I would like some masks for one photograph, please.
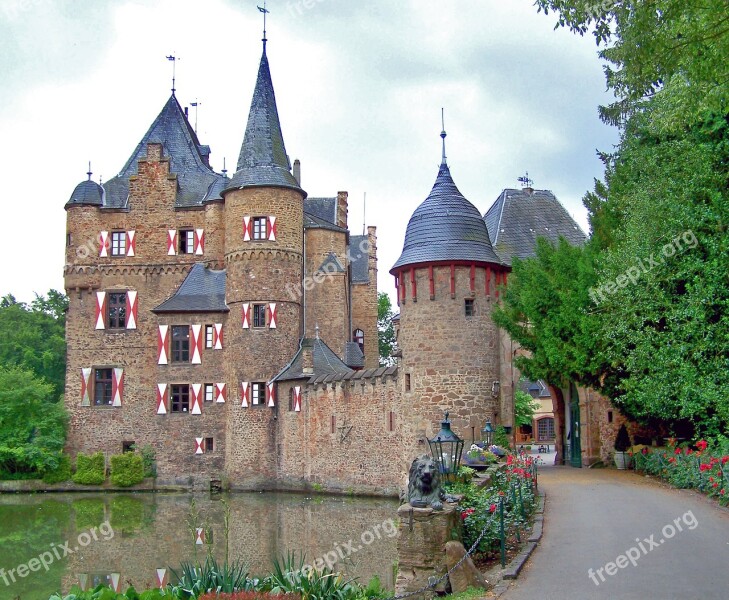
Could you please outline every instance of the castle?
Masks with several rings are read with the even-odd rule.
[[[291,166],[284,143],[264,41],[263,51],[237,167],[231,178],[210,168],[210,147],[201,144],[173,93],[118,175],[101,185],[89,180],[79,183],[67,203],[65,288],[68,295],[66,405],[71,416],[67,446],[70,453],[102,451],[108,455],[149,444],[155,449],[159,486],[205,487],[220,479],[233,489],[320,489],[397,495],[412,457],[427,451],[426,439],[437,431],[445,409],[450,412],[453,429],[468,441],[477,439],[486,419],[509,426],[513,425],[514,345],[494,324],[490,315],[510,272],[510,254],[491,244],[503,231],[526,226],[517,217],[510,223],[482,214],[457,189],[446,161],[443,131],[443,158],[432,191],[409,220],[402,254],[392,268],[400,310],[397,332],[400,357],[394,367],[379,367],[377,332],[377,242],[375,226],[363,236],[351,235],[347,222],[347,192],[324,198],[310,198],[301,187],[298,160]],[[567,214],[566,229],[577,228]],[[537,232],[525,241],[533,246]]]

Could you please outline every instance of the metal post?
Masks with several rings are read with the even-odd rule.
[[[505,538],[504,523],[504,500],[503,496],[499,498],[500,524],[500,547],[501,565],[504,569],[506,565]]]

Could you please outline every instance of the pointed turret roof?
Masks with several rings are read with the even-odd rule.
[[[294,189],[305,194],[291,172],[291,167],[285,147],[280,124],[268,61],[264,45],[243,142],[241,148],[236,172],[225,190],[264,186],[281,187]]]
[[[462,195],[453,181],[443,150],[443,159],[434,185],[428,197],[414,212],[408,224],[402,254],[391,270],[391,274],[403,266],[425,263],[452,261],[463,261],[502,264],[501,260],[493,250],[486,225],[477,208]]]
[[[146,156],[148,143],[162,143],[164,156],[170,159],[170,171],[177,175],[178,188],[175,207],[188,207],[201,205],[203,201],[220,198],[219,192],[222,187],[223,175],[216,173],[208,166],[207,157],[210,151],[208,146],[201,145],[196,134],[190,125],[179,103],[173,93],[168,100],[118,175],[103,184],[106,193],[104,207],[113,208],[125,208],[128,202],[129,186],[129,177],[137,174],[138,161]]]

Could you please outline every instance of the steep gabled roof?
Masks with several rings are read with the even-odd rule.
[[[297,379],[307,379],[320,376],[352,373],[353,372],[327,345],[324,341],[317,337],[315,338],[302,338],[299,350],[291,361],[273,380],[278,381],[283,381]],[[303,352],[309,349],[312,353],[313,367],[313,373],[303,373]]]
[[[514,257],[527,258],[535,255],[537,237],[544,237],[556,244],[560,236],[565,237],[572,245],[582,245],[588,238],[551,191],[546,190],[514,189],[505,189],[484,216],[490,237],[498,254],[510,265]]]
[[[454,183],[445,160],[441,165],[434,185],[428,197],[414,212],[408,224],[402,254],[393,267],[391,273],[401,267],[413,264],[446,261],[468,261],[501,264],[501,260],[493,250],[487,228],[477,208],[462,195]]]
[[[209,197],[210,191],[216,187],[216,183],[222,180],[223,176],[214,172],[206,163],[210,151],[209,146],[202,146],[173,93],[159,114],[139,143],[119,174],[102,184],[106,192],[104,208],[126,208],[128,204],[129,184],[129,177],[138,173],[138,160],[146,157],[148,143],[162,143],[164,156],[170,159],[170,172],[177,175],[178,188],[175,206],[180,208],[198,206]]]
[[[152,310],[152,312],[159,313],[200,312],[229,312],[225,299],[226,289],[226,270],[211,270],[201,263],[196,263],[175,293],[168,299]]]
[[[226,190],[254,187],[268,186],[290,188],[305,194],[292,174],[289,159],[285,149],[268,61],[264,47],[249,113],[247,125],[237,164],[237,169]]]
[[[349,252],[351,263],[352,283],[369,283],[369,254],[361,250],[369,240],[368,235],[355,235],[350,237]]]

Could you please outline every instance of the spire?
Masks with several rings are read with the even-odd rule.
[[[263,53],[265,56],[266,50],[267,37],[266,34],[266,15],[271,12],[266,8],[266,0],[264,0],[264,4],[263,7],[257,6],[258,10],[263,14],[263,36],[262,40],[263,44]]]
[[[445,139],[447,135],[445,130],[444,121],[444,110],[442,107],[442,130],[440,136],[442,140],[442,159],[441,166],[445,166],[447,164],[446,160]]]

